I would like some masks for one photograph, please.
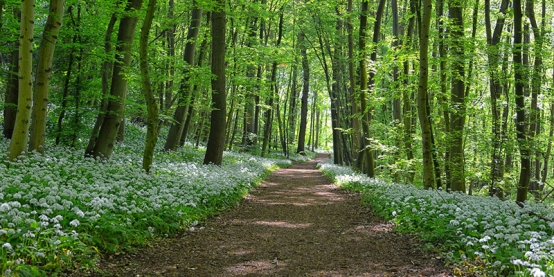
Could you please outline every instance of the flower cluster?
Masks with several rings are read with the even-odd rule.
[[[189,228],[192,223],[218,210],[234,204],[274,168],[291,165],[291,160],[266,159],[230,152],[224,153],[224,166],[202,165],[203,150],[187,146],[175,152],[165,153],[159,148],[150,174],[146,174],[141,167],[141,153],[135,149],[142,149],[143,140],[131,137],[123,144],[119,144],[110,159],[106,161],[84,158],[82,150],[62,147],[51,147],[43,154],[32,153],[8,165],[0,164],[0,255],[0,275],[33,270],[46,265],[62,267],[73,261],[93,260],[97,250],[114,251],[127,245],[140,244],[153,235],[165,235]],[[7,149],[7,142],[0,142],[0,148]]]
[[[554,276],[554,223],[545,221],[536,215],[542,215],[546,218],[554,218],[554,211],[547,206],[535,203],[526,203],[526,208],[521,208],[511,201],[502,201],[497,198],[471,196],[460,193],[449,193],[439,190],[423,190],[410,185],[387,183],[356,173],[350,168],[324,163],[319,165],[320,169],[335,179],[339,186],[363,192],[368,203],[383,216],[397,224],[397,230],[405,232],[416,232],[429,241],[442,246],[445,253],[445,257],[455,262],[472,262],[479,261],[484,263],[489,274],[495,276]]]

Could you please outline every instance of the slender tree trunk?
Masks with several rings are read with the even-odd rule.
[[[521,0],[513,0],[514,14],[514,43],[513,56],[514,68],[516,107],[516,132],[519,150],[520,152],[520,164],[521,168],[517,190],[516,202],[525,202],[527,198],[527,194],[529,186],[531,173],[530,151],[529,151],[527,131],[527,120],[524,90],[525,82],[526,78],[524,70],[524,66],[522,58],[523,47],[522,38],[523,34],[522,25],[522,19],[523,17]]]
[[[492,196],[498,191],[497,184],[501,182],[503,178],[503,170],[501,170],[503,162],[501,153],[502,151],[501,147],[503,134],[501,126],[500,108],[498,100],[502,94],[501,76],[499,70],[500,50],[498,46],[505,20],[505,16],[499,16],[496,22],[494,32],[492,32],[490,14],[490,0],[485,0],[485,26],[487,38],[490,81],[489,86],[491,103],[492,125],[492,132],[493,136],[492,141],[491,174],[491,183],[489,195]],[[504,14],[509,4],[509,0],[503,0],[500,7],[499,13]]]
[[[309,92],[310,70],[308,62],[307,53],[305,42],[305,34],[300,32],[299,37],[299,41],[298,41],[302,58],[303,82],[302,96],[301,101],[301,112],[298,141],[297,153],[304,153],[305,149],[306,126],[307,124],[308,100]]]
[[[213,13],[212,18],[212,26],[211,30],[212,36],[212,64],[211,69],[216,78],[212,78],[212,106],[210,132],[205,156],[204,160],[204,164],[208,164],[212,163],[218,165],[222,165],[223,152],[225,145],[226,107],[226,94],[225,71],[225,42],[226,24],[225,1],[218,0],[216,4],[216,9]]]
[[[27,147],[28,137],[32,111],[33,101],[32,72],[32,56],[34,29],[34,0],[21,0],[21,17],[19,47],[19,68],[18,72],[19,84],[19,94],[17,107],[17,111],[14,129],[8,149],[8,160],[13,161],[25,151]]]
[[[171,22],[171,26],[165,32],[167,43],[167,54],[169,57],[169,61],[166,62],[166,68],[167,80],[165,83],[164,92],[165,90],[165,106],[163,106],[163,110],[169,110],[173,103],[172,98],[174,101],[172,90],[173,90],[175,73],[176,70],[175,65],[176,47],[175,45],[176,21],[174,14],[175,5],[174,0],[169,0],[168,3],[167,19]],[[193,9],[191,13],[193,18],[197,9]],[[192,43],[187,37],[187,39],[186,44]],[[193,2],[193,6],[197,3]],[[162,39],[162,47],[164,42]],[[193,22],[191,20],[191,25]]]
[[[544,184],[547,180],[549,165],[550,156],[552,151],[552,142],[554,135],[554,103],[551,103],[550,110],[550,120],[549,124],[550,129],[549,134],[547,145],[547,149],[545,154],[544,157],[543,165],[543,169],[541,173],[541,183]]]
[[[432,139],[432,128],[426,106],[428,95],[428,61],[429,35],[432,6],[431,0],[422,0],[422,10],[418,11],[418,15],[420,24],[419,40],[420,44],[420,51],[419,55],[420,59],[419,72],[418,101],[418,113],[422,134],[423,168],[423,180],[425,188],[433,188],[435,184],[435,180],[433,166],[433,159],[432,154],[433,150]]]
[[[374,177],[374,169],[371,160],[372,160],[373,152],[368,148],[366,140],[368,139],[369,133],[369,124],[367,96],[368,92],[368,77],[365,58],[366,54],[366,46],[369,5],[368,1],[362,1],[360,16],[359,39],[358,48],[359,46],[359,75],[360,81],[359,99],[361,115],[362,134],[360,142],[360,149],[356,167],[360,169],[371,177]]]
[[[361,55],[359,68],[360,72],[360,90],[361,96],[360,107],[362,111],[363,143],[361,143],[361,152],[364,157],[358,160],[365,160],[365,165],[358,163],[358,167],[367,170],[363,170],[370,177],[374,177],[374,164],[373,151],[366,142],[370,137],[370,129],[369,131],[370,121],[372,116],[368,102],[369,95],[373,90],[375,73],[371,71],[367,74],[365,60],[366,46],[365,39],[367,36],[367,21],[368,5],[367,1],[362,1],[362,11],[360,17],[360,34],[359,47],[362,55]],[[384,0],[380,0],[376,15],[373,36],[373,44],[370,56],[372,63],[376,63],[377,53],[376,46],[379,40],[381,23],[384,9],[385,2]]]
[[[349,16],[347,18],[347,25],[348,47],[348,60],[349,82],[349,87],[351,96],[352,112],[352,120],[353,136],[352,157],[355,163],[357,163],[358,157],[358,152],[360,148],[360,142],[362,138],[362,131],[360,119],[360,110],[358,102],[359,97],[359,93],[357,89],[357,85],[356,81],[354,47],[354,35],[353,37],[354,30],[352,22],[352,0],[348,0],[347,5],[347,12]]]
[[[108,104],[108,96],[110,85],[109,81],[113,71],[113,62],[107,58],[102,65],[102,98],[100,108],[89,140],[88,145],[85,151],[85,155],[89,156],[93,156],[94,147],[98,138],[98,133],[102,125]],[[117,21],[117,17],[115,13],[111,17],[104,39],[104,52],[108,57],[112,48],[111,43],[111,39],[115,25]],[[62,124],[65,112],[66,103],[67,91],[64,90],[64,96],[62,102],[62,112],[58,120],[58,136],[61,136]],[[70,56],[69,68],[67,73],[68,83],[71,73],[71,69],[74,50],[72,48]],[[60,143],[58,137],[56,143],[56,144]],[[76,35],[74,35],[74,43],[76,40]]]
[[[266,115],[266,126],[264,132],[264,137],[262,145],[262,151],[261,155],[264,156],[269,147],[269,137],[271,133],[272,127],[274,108],[274,100],[277,96],[278,99],[277,69],[277,61],[273,61],[270,79],[271,87],[270,97],[268,103],[269,109]],[[280,46],[283,34],[283,28],[284,10],[282,7],[280,10],[278,29],[278,35],[277,40],[275,44],[277,50]],[[263,35],[260,35],[261,40]]]
[[[94,147],[93,156],[97,158],[109,159],[111,155],[118,133],[123,121],[127,84],[125,73],[126,68],[130,65],[131,59],[132,42],[135,34],[135,30],[138,19],[136,13],[129,11],[136,10],[140,10],[142,4],[142,0],[130,0],[127,4],[126,11],[129,12],[121,20],[118,33],[116,52],[116,61],[114,65],[113,74],[110,92],[111,97],[108,102],[107,111],[105,115],[104,120],[100,129],[98,139]]]
[[[29,146],[29,151],[36,151],[44,154],[45,143],[48,99],[48,93],[52,69],[53,56],[57,39],[62,23],[64,0],[50,0],[49,13],[45,26],[41,43],[39,49],[37,70],[35,80],[34,103],[32,113],[32,117]]]
[[[544,17],[540,28],[537,23],[534,10],[534,1],[530,0],[526,0],[526,13],[531,25],[535,41],[534,52],[534,58],[533,69],[531,79],[531,105],[529,117],[530,117],[530,124],[528,139],[530,144],[536,145],[530,149],[533,153],[529,155],[535,156],[535,163],[534,171],[535,175],[532,183],[535,185],[531,188],[535,191],[540,190],[540,185],[538,182],[540,179],[540,155],[539,144],[534,142],[535,138],[540,134],[541,129],[540,121],[540,114],[541,112],[538,106],[538,98],[541,90],[543,70],[543,61],[542,54],[543,43]],[[543,8],[545,10],[544,0],[543,2]],[[543,14],[546,12],[543,9]]]
[[[297,84],[297,73],[298,69],[296,63],[297,65],[297,59],[295,56],[295,63],[291,67],[291,82],[289,86],[290,96],[289,98],[290,100],[288,116],[288,143],[292,143],[295,139],[296,129],[297,105],[297,100],[298,96],[297,89],[298,85]]]
[[[232,134],[228,145],[228,149],[231,150],[233,149],[233,146],[237,130],[238,129],[239,115],[240,110],[238,109],[236,109],[233,126]]]
[[[14,45],[14,50],[11,52],[9,69],[8,73],[3,114],[4,115],[3,136],[6,138],[11,138],[13,134],[14,129],[16,120],[18,97],[19,93],[19,80],[18,76],[19,66],[19,49]],[[21,18],[19,10],[14,11],[16,18]]]
[[[199,94],[199,88],[196,84],[192,91],[192,96],[191,94],[189,105],[188,103],[187,115],[181,136],[180,142],[180,146],[183,146],[185,143],[190,125],[191,120],[194,113],[194,105],[197,98]],[[204,56],[208,47],[208,41],[206,38],[202,43],[199,50],[197,64],[198,67],[202,67]],[[211,21],[211,13],[207,13],[206,18],[208,22]]]
[[[143,155],[142,168],[149,174],[154,155],[154,152],[157,140],[158,108],[152,88],[150,77],[148,61],[148,43],[149,35],[156,8],[156,0],[149,0],[145,19],[141,30],[140,39],[139,57],[140,63],[140,68],[142,83],[142,88],[146,103],[148,115],[147,124],[147,130],[145,146]]]
[[[402,91],[403,113],[404,136],[403,141],[404,150],[408,161],[414,161],[414,156],[412,147],[413,139],[413,115],[412,102],[410,90],[410,82],[409,77],[411,72],[410,67],[410,61],[406,60],[403,63],[403,78],[402,83],[403,87]],[[406,48],[411,47],[413,38],[413,34],[415,27],[415,19],[412,15],[408,22],[405,39],[403,47]],[[407,169],[407,183],[413,183],[414,175],[413,167],[409,166]],[[412,2],[415,0],[410,0],[410,10],[415,14],[415,6]]]
[[[461,0],[454,0],[449,3],[450,26],[449,34],[452,41],[452,46],[450,51],[454,59],[451,67],[454,75],[452,79],[451,98],[451,104],[450,141],[450,170],[451,174],[450,187],[453,191],[458,191],[465,192],[464,153],[463,143],[466,113],[465,100],[465,73],[464,42],[463,5]]]
[[[439,65],[440,92],[437,96],[438,100],[438,104],[443,115],[444,123],[435,130],[442,129],[446,135],[445,143],[444,164],[446,191],[451,189],[452,172],[450,168],[452,163],[451,146],[451,117],[448,96],[448,75],[449,67],[448,69],[447,36],[447,32],[446,27],[447,23],[444,19],[444,12],[445,0],[437,0],[436,15],[436,23],[439,37],[438,42],[438,52],[440,60]],[[436,175],[436,179],[437,185],[442,184],[441,178],[441,174]],[[440,166],[436,158],[434,160],[435,164]],[[435,170],[440,172],[440,168],[435,168]],[[436,149],[434,151],[434,155],[437,156]],[[433,139],[433,145],[436,145],[434,141]],[[453,55],[454,58],[457,58]]]
[[[187,41],[185,48],[184,61],[190,66],[184,67],[179,94],[178,106],[175,111],[172,124],[170,129],[164,146],[164,150],[169,151],[175,151],[179,145],[182,136],[188,109],[191,109],[192,103],[191,105],[192,90],[189,84],[189,68],[194,66],[195,64],[196,41],[198,36],[202,15],[202,9],[195,8],[192,12],[190,25],[188,30]]]

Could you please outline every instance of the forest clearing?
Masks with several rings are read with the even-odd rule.
[[[336,214],[321,204],[305,207],[325,210],[333,220],[345,220],[341,227],[385,225],[383,255],[357,250],[355,259],[365,264],[356,266],[343,255],[332,262],[317,262],[301,274],[368,275],[452,274],[459,276],[554,276],[554,184],[552,145],[554,138],[554,62],[553,9],[546,0],[361,0],[189,0],[0,0],[0,160],[0,273],[5,276],[43,276],[102,273],[118,267],[108,266],[112,257],[124,259],[139,249],[151,249],[152,243],[185,237],[211,224],[242,211],[238,203],[258,205],[260,199],[282,196],[279,203],[291,209],[287,188],[296,184],[285,182],[275,190],[265,189],[270,179],[297,166],[312,166],[315,153],[331,153],[329,162],[317,158],[318,168],[331,180],[317,179],[324,184],[303,187],[317,171],[299,172],[304,181],[297,181],[306,200],[325,195],[346,199],[350,212],[338,200]],[[266,256],[253,266],[267,267],[263,273],[294,275],[291,268],[274,269],[294,262],[279,253],[267,265]],[[332,230],[307,221],[286,230],[298,232],[298,241],[303,241],[304,231]],[[343,254],[351,240],[369,241],[345,229],[350,238],[329,237]],[[399,256],[389,255],[395,247],[393,240],[413,240],[413,249],[398,248]],[[399,263],[369,262],[387,257]],[[239,274],[252,265],[246,263],[234,273]],[[294,246],[282,243],[283,249],[294,252]],[[358,207],[350,201],[358,197],[362,200]],[[297,224],[275,219],[288,227]],[[422,259],[407,259],[416,252]],[[313,243],[306,252],[321,247]]]

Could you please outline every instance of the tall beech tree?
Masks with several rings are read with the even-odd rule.
[[[19,44],[19,68],[18,72],[19,84],[18,83],[19,91],[14,129],[8,149],[8,160],[13,161],[27,149],[27,145],[32,112],[33,100],[32,72],[33,56],[34,20],[35,5],[34,0],[21,0],[21,18]]]
[[[62,20],[64,8],[64,0],[50,0],[49,13],[43,33],[42,40],[39,49],[37,69],[35,80],[34,103],[32,113],[32,117],[29,147],[29,151],[37,151],[43,154],[45,145],[47,114],[47,106],[49,102],[48,95],[52,70],[53,57],[56,43],[60,29],[62,25]]]
[[[125,75],[131,62],[132,48],[132,44],[138,19],[137,11],[141,9],[142,0],[130,0],[126,3],[125,14],[120,21],[117,39],[116,54],[110,91],[110,95],[106,112],[93,152],[93,156],[98,158],[108,159],[111,155],[124,114],[127,85],[127,80]]]
[[[366,54],[366,41],[367,37],[369,5],[368,1],[362,1],[361,5],[359,35],[359,40],[358,44],[360,55],[359,62],[358,75],[360,79],[359,82],[359,88],[358,100],[360,104],[362,134],[360,142],[360,150],[356,166],[369,176],[374,177],[374,168],[373,153],[368,145],[367,139],[368,140],[370,131],[369,126],[370,125],[368,111],[369,110],[367,97],[368,91],[368,76],[365,58]]]
[[[527,193],[529,188],[531,173],[531,164],[529,147],[527,139],[527,112],[525,102],[525,86],[526,76],[523,61],[524,42],[523,41],[523,19],[522,4],[520,0],[513,0],[513,7],[514,16],[513,29],[514,35],[513,44],[514,79],[515,81],[514,87],[515,91],[516,113],[516,117],[515,121],[516,127],[516,134],[520,155],[520,173],[517,188],[517,193],[516,202],[525,202],[527,198]]]
[[[425,188],[433,188],[435,184],[433,157],[432,128],[427,107],[428,99],[428,92],[429,58],[428,58],[430,23],[431,20],[432,4],[431,0],[422,0],[421,5],[421,10],[418,11],[419,27],[419,42],[420,46],[419,51],[419,57],[420,61],[419,68],[419,79],[417,105],[418,109],[418,114],[422,135],[423,172],[423,183]]]
[[[450,102],[451,106],[450,134],[449,144],[450,150],[449,161],[450,165],[449,167],[451,172],[450,187],[453,191],[460,191],[465,192],[465,176],[464,169],[465,165],[464,154],[464,131],[466,114],[465,99],[465,75],[464,42],[463,3],[461,0],[451,0],[449,4],[449,13],[450,17],[449,32],[451,40],[450,52],[453,58],[451,66],[452,73],[451,100]]]
[[[226,107],[226,78],[225,74],[226,28],[225,0],[217,0],[215,9],[212,13],[212,24],[211,28],[212,40],[212,47],[211,70],[214,77],[211,82],[212,88],[211,99],[212,97],[212,107],[210,123],[210,131],[204,160],[204,164],[210,164],[221,165],[225,146]]]

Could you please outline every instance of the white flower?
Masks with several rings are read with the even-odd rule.
[[[397,214],[396,210],[395,212],[394,210],[392,213],[392,216],[396,216]]]
[[[8,210],[10,210],[10,206],[6,203],[2,203],[4,204],[0,205],[0,212],[10,211]]]
[[[2,247],[3,248],[7,249],[8,251],[13,250],[13,248],[11,244],[7,242],[3,244]]]
[[[84,217],[85,215],[83,211],[79,210],[77,210],[76,213],[79,217]]]
[[[479,242],[480,242],[483,243],[481,242],[486,242],[490,240],[491,238],[491,237],[487,235],[487,236],[484,237],[479,240]]]
[[[74,227],[76,227],[80,225],[80,223],[77,219],[73,219],[75,220],[72,220],[69,224]]]
[[[545,271],[544,273],[541,269],[537,268],[531,268],[533,269],[529,269],[529,270],[531,274],[531,276],[536,277],[544,277],[546,276]]]

